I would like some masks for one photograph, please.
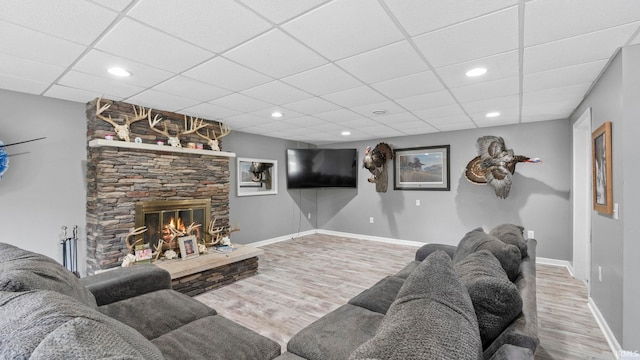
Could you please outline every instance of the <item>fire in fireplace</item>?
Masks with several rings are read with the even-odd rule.
[[[198,225],[193,232],[199,242],[203,239],[210,241],[209,235],[201,228],[207,226],[210,220],[211,199],[197,199],[193,200],[181,200],[147,201],[137,202],[135,206],[135,227],[146,226],[148,230],[144,235],[144,243],[149,245],[152,249],[156,248],[160,239],[163,239],[163,249],[178,248],[177,240],[173,243],[169,243],[173,236],[170,227],[177,230],[184,232],[191,224]]]

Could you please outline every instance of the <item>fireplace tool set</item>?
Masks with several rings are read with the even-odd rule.
[[[76,224],[73,228],[71,237],[67,237],[67,226],[62,226],[63,233],[61,237],[61,241],[63,257],[63,266],[66,268],[79,278],[80,276],[77,267],[77,249],[78,231],[78,227]]]

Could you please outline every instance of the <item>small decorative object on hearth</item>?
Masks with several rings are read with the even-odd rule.
[[[497,197],[504,199],[508,197],[512,183],[512,175],[515,171],[516,164],[520,162],[539,163],[543,162],[538,158],[530,158],[526,156],[518,155],[514,155],[514,151],[506,148],[503,138],[495,136],[483,136],[477,140],[478,156],[473,159],[467,164],[465,172],[465,177],[471,182],[475,184],[488,184],[493,188]]]
[[[223,137],[229,134],[231,131],[230,126],[219,123],[220,134],[216,136],[215,130],[212,131],[213,140],[211,137],[207,129],[206,135],[200,133],[196,130],[196,134],[207,141],[207,143],[213,151],[221,151],[221,146],[220,148],[219,140]]]
[[[172,136],[169,132],[167,126],[167,122],[163,122],[163,130],[160,130],[154,127],[163,119],[157,113],[153,120],[151,119],[151,115],[149,112],[148,120],[150,128],[154,131],[168,138],[168,143],[173,147],[182,147],[180,140],[180,136],[186,135],[194,133],[203,128],[207,127],[208,124],[204,122],[204,120],[198,118],[190,117],[188,122],[186,114],[184,116],[184,130],[180,130],[178,125],[175,126],[176,130],[176,135]]]
[[[164,257],[169,260],[176,258],[177,258],[177,253],[173,250],[168,250],[164,252]]]
[[[134,265],[136,260],[135,255],[131,254],[127,254],[123,259],[123,261],[121,265],[121,267],[128,267]]]
[[[388,180],[387,161],[393,159],[393,152],[387,143],[381,142],[372,149],[368,145],[365,151],[365,156],[363,160],[363,166],[370,171],[373,176],[368,179],[368,182],[375,183],[377,192],[387,192]]]
[[[125,115],[124,124],[119,124],[112,119],[110,115],[108,117],[101,114],[111,107],[111,104],[106,104],[100,107],[100,103],[102,98],[98,98],[96,102],[96,117],[112,125],[119,139],[129,142],[131,141],[130,136],[130,125],[138,121],[146,119],[151,113],[151,109],[147,111],[144,107],[140,106],[136,108],[136,106],[132,106],[134,114],[132,118],[128,118],[130,117]],[[121,119],[114,119],[117,120],[123,120]]]

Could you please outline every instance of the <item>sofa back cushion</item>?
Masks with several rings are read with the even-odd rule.
[[[485,233],[482,228],[477,228],[467,233],[462,239],[455,251],[453,258],[453,264],[458,263],[471,254],[477,251],[484,250],[490,251],[499,261],[502,267],[505,271],[510,281],[514,281],[520,272],[521,254],[519,249],[514,245],[506,244],[495,237]]]
[[[406,280],[393,303],[384,317],[374,337],[362,345],[352,353],[350,359],[479,359],[482,355],[482,347],[476,318],[470,298],[464,285],[458,280],[452,265],[451,259],[444,251],[437,251],[426,258]]]
[[[52,290],[71,297],[80,301],[87,306],[97,309],[97,305],[93,294],[82,285],[77,277],[56,261],[46,256],[21,249],[10,244],[0,243],[0,291],[7,291]]]
[[[0,359],[87,359],[109,358],[114,359],[162,359],[162,354],[154,345],[133,329],[67,296],[54,291],[37,290],[21,292],[0,292],[0,308],[3,314],[12,314],[0,318]]]
[[[470,255],[454,266],[459,279],[467,287],[477,318],[483,347],[487,347],[517,316],[522,311],[523,302],[516,285],[509,280],[504,270],[493,254],[486,250],[481,250]]]
[[[489,234],[497,238],[507,244],[514,245],[518,247],[521,253],[521,257],[524,258],[527,254],[527,243],[525,240],[523,235],[524,227],[518,225],[512,224],[502,224],[495,227],[491,230]]]

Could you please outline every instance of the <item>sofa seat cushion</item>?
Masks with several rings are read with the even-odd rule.
[[[351,299],[348,303],[353,305],[362,307],[369,310],[383,314],[385,314],[397,295],[405,280],[394,276],[387,276],[370,288],[365,290],[355,297]]]
[[[219,315],[202,318],[194,321],[151,341],[162,351],[165,359],[187,360],[212,359],[225,360],[229,359],[248,360],[268,360],[276,358],[282,352],[279,344],[253,331]]]
[[[296,334],[287,344],[288,351],[304,358],[311,360],[336,359],[347,359],[356,348],[373,337],[384,315],[350,304],[345,304],[314,322]]]
[[[522,257],[519,249],[514,245],[506,244],[495,237],[485,233],[482,228],[477,228],[464,235],[454,253],[453,260],[454,264],[459,262],[469,255],[477,251],[484,250],[488,250],[496,257],[507,274],[510,281],[514,281],[520,272],[520,265]]]
[[[482,250],[468,256],[454,266],[459,279],[467,287],[476,314],[483,346],[487,347],[517,316],[522,311],[523,303],[517,286],[509,280],[504,270],[493,254],[486,250]]]
[[[482,347],[476,318],[471,300],[464,285],[458,280],[450,258],[444,251],[436,251],[425,259],[406,280],[397,297],[384,317],[374,337],[362,345],[351,355],[350,359],[430,359],[480,359],[482,355]]]
[[[22,249],[6,243],[0,243],[0,291],[52,290],[71,297],[94,309],[98,308],[93,294],[82,285],[77,277],[57,262],[49,257]]]
[[[148,339],[154,339],[193,321],[205,317],[216,314],[215,310],[202,303],[174,290],[160,290],[98,307],[101,312],[134,328]]]
[[[409,263],[404,267],[404,268],[397,272],[394,276],[402,279],[406,279],[415,269],[420,263],[422,261],[413,261]]]
[[[525,240],[523,235],[524,227],[518,225],[512,224],[502,224],[495,227],[491,230],[489,234],[497,238],[507,244],[514,245],[518,247],[521,253],[521,257],[524,258],[527,254],[527,243]]]
[[[54,291],[44,290],[21,292],[0,292],[0,308],[3,314],[11,314],[0,318],[0,359],[74,359],[93,358],[132,359],[162,359],[162,354],[153,344],[132,328],[108,317],[72,298]]]

